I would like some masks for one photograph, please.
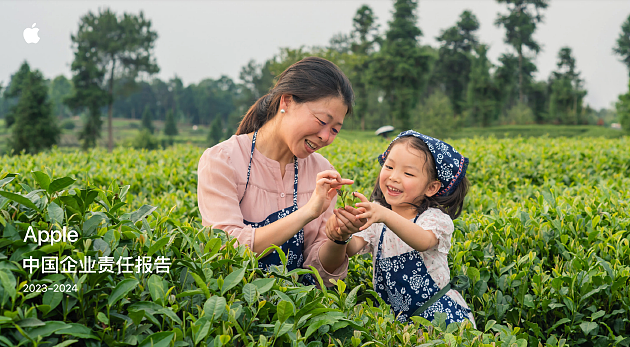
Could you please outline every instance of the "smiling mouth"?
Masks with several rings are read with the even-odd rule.
[[[402,193],[402,191],[397,189],[390,186],[387,186],[387,188],[390,192],[395,193]]]
[[[313,150],[316,150],[318,147],[314,144],[309,141],[310,140],[305,140],[306,143],[309,147],[310,148]]]

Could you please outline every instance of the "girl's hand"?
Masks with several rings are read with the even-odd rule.
[[[318,218],[330,205],[331,202],[337,193],[337,188],[344,185],[349,185],[353,183],[353,180],[346,179],[342,179],[340,174],[333,170],[327,170],[318,173],[316,180],[316,187],[309,201],[305,206],[310,212],[310,216],[314,219]]]
[[[366,229],[374,223],[384,222],[384,217],[388,210],[384,207],[378,204],[370,202],[365,196],[360,193],[356,192],[355,194],[361,199],[361,202],[355,205],[364,212],[354,216],[355,220],[360,221],[358,220],[364,219],[368,220],[359,228],[359,232]]]
[[[343,238],[346,239],[349,235],[360,231],[360,227],[364,225],[368,221],[365,219],[356,219],[355,216],[367,211],[363,208],[356,209],[350,206],[345,206],[345,209],[335,209],[333,212],[336,218],[341,234],[348,236]]]

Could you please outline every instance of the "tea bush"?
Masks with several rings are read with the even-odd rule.
[[[281,266],[266,274],[255,268],[256,257],[222,232],[201,227],[196,198],[196,166],[203,149],[181,145],[158,151],[115,150],[111,155],[100,148],[86,153],[54,151],[34,156],[3,157],[0,178],[0,345],[122,345],[299,346],[428,345],[497,346],[629,345],[630,211],[630,158],[628,138],[614,139],[471,139],[451,141],[472,161],[467,174],[473,185],[461,217],[457,221],[450,257],[451,275],[468,274],[473,285],[463,293],[475,315],[479,332],[466,324],[445,325],[439,318],[431,324],[416,317],[411,325],[401,325],[371,291],[371,260],[369,255],[351,259],[348,278],[323,291],[297,283],[298,276],[312,270],[300,269],[289,273]],[[321,151],[344,177],[356,179],[353,188],[369,196],[380,168],[374,158],[387,147],[387,141],[350,142],[339,139]],[[44,273],[43,269],[31,270],[23,262],[48,256],[74,260],[80,270],[88,258],[111,258],[112,268],[138,269],[124,273]],[[23,242],[30,225],[33,230],[77,230],[79,240],[39,246],[31,241]],[[55,285],[63,291],[42,290]]]

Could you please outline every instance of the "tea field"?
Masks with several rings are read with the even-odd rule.
[[[467,174],[472,184],[462,216],[457,221],[450,255],[451,275],[467,274],[472,285],[462,293],[474,312],[477,329],[466,323],[445,326],[441,316],[432,323],[414,317],[410,325],[400,324],[372,290],[370,255],[355,257],[350,262],[348,278],[322,290],[302,286],[296,279],[309,268],[289,272],[281,266],[266,274],[257,269],[255,256],[220,231],[201,227],[196,198],[197,162],[204,149],[180,143],[165,150],[141,151],[119,148],[110,153],[100,148],[89,152],[57,150],[33,156],[0,157],[0,346],[28,345],[39,346],[359,346],[630,346],[630,138],[471,138],[450,141],[471,160]],[[369,195],[380,168],[374,158],[388,146],[384,140],[348,141],[341,138],[320,151],[344,177],[355,179],[354,189]],[[38,245],[27,233],[64,229],[77,231],[76,240]]]

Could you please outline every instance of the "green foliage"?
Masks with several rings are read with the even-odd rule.
[[[525,104],[518,103],[507,112],[507,118],[502,122],[505,124],[520,125],[533,124],[535,119],[534,115],[531,109]]]
[[[97,141],[101,136],[101,131],[102,123],[100,110],[99,108],[91,106],[87,108],[88,114],[84,116],[84,123],[82,131],[79,135],[79,139],[81,140],[83,149],[86,150],[93,147],[97,146]]]
[[[479,332],[460,325],[444,326],[439,317],[432,324],[418,319],[408,326],[396,322],[387,304],[378,306],[370,291],[372,272],[370,255],[351,258],[348,277],[325,291],[302,286],[296,282],[298,271],[290,274],[280,267],[267,274],[254,270],[255,256],[217,230],[201,227],[196,195],[197,183],[195,168],[203,149],[182,145],[153,152],[116,149],[112,154],[98,148],[87,153],[54,150],[34,156],[2,157],[0,181],[0,271],[0,326],[3,338],[14,344],[32,344],[31,339],[54,345],[73,339],[92,341],[98,345],[124,341],[142,346],[170,342],[179,346],[229,341],[227,345],[309,345],[360,346],[370,342],[377,346],[457,345],[486,346],[539,345],[627,345],[629,330],[630,246],[627,242],[630,228],[629,138],[517,139],[474,138],[450,141],[472,160],[467,173],[472,185],[462,216],[456,222],[449,259],[452,275],[468,274],[474,284],[463,295],[473,309]],[[54,255],[82,260],[84,256],[99,257],[107,253],[114,258],[146,256],[171,258],[169,273],[91,274],[45,274],[24,269],[22,259]],[[389,144],[383,140],[352,142],[339,139],[320,151],[343,176],[356,180],[350,189],[369,196],[379,169],[375,159]],[[29,225],[38,230],[58,230],[63,225],[79,233],[79,241],[39,247],[23,240]],[[63,293],[27,293],[25,285],[64,284],[78,289]],[[21,173],[14,177],[7,172]]]
[[[489,71],[492,65],[487,58],[487,45],[480,45],[475,49],[476,55],[473,59],[468,86],[466,112],[467,123],[470,125],[489,126],[495,118],[497,113],[496,102],[498,91],[490,75]]]
[[[153,118],[153,115],[149,106],[150,105],[146,105],[143,111],[141,125],[142,123],[142,129],[146,129],[149,133],[153,134],[155,130],[152,122]]]
[[[579,77],[580,73],[576,71],[576,67],[575,60],[572,55],[572,50],[568,47],[562,47],[558,54],[557,70],[553,72],[553,76],[550,81],[552,90],[549,103],[549,115],[552,120],[562,124],[583,124],[584,122],[582,115],[582,103],[586,92],[583,88],[583,80]]]
[[[42,74],[37,70],[31,72],[26,61],[22,66],[21,71],[24,70],[28,71],[21,81],[17,105],[12,109],[11,113],[15,122],[12,128],[12,135],[10,141],[12,150],[17,154],[23,151],[26,153],[36,153],[42,150],[49,148],[58,143],[60,131],[56,118],[51,115],[51,104],[48,98],[48,89],[45,84]]]
[[[223,125],[221,119],[217,117],[212,123],[210,126],[210,128],[207,139],[209,144],[209,148],[217,144],[222,141],[223,141],[224,137]]]
[[[548,7],[549,0],[497,0],[498,2],[507,4],[508,8],[508,14],[499,14],[495,22],[498,27],[503,26],[506,30],[506,35],[504,42],[510,45],[514,48],[518,55],[519,95],[519,102],[525,102],[524,97],[525,93],[523,76],[524,74],[523,64],[524,56],[524,47],[536,54],[540,52],[540,47],[533,37],[537,24],[543,21],[541,10]]]
[[[63,100],[73,94],[72,93],[73,87],[71,82],[63,75],[59,75],[53,79],[50,83],[49,90],[49,96],[52,103],[52,111],[53,115],[60,118],[73,116],[66,105],[64,105]]]
[[[71,119],[65,119],[61,124],[61,128],[63,129],[70,130],[74,130],[76,126],[74,121]]]
[[[94,127],[101,124],[97,120],[97,109],[104,105],[108,105],[109,130],[108,147],[111,152],[113,145],[113,137],[111,123],[113,102],[116,94],[128,94],[137,88],[136,79],[141,72],[151,75],[160,71],[154,59],[153,50],[157,33],[151,29],[151,21],[145,19],[142,10],[138,16],[126,13],[120,18],[107,7],[96,14],[89,12],[81,17],[77,33],[70,35],[75,49],[75,58],[72,64],[73,79],[76,95],[70,98],[68,102],[74,108],[81,108],[86,107],[92,110],[89,115],[94,118],[87,123],[84,133],[84,148],[96,142],[94,135],[101,131],[95,131]],[[126,83],[114,93],[115,79],[122,78]],[[126,72],[123,76],[114,75],[116,70]]]
[[[629,145],[628,138],[611,140],[590,138],[526,139],[518,138],[501,140],[478,138],[452,141],[471,161],[467,175],[472,184],[462,215],[455,223],[456,227],[449,256],[452,275],[468,274],[473,284],[463,295],[471,306],[479,329],[497,323],[523,327],[528,336],[519,336],[532,345],[557,346],[568,343],[581,346],[600,345],[629,345],[630,321],[626,318],[630,305],[628,293],[630,282],[630,246],[627,239],[630,235],[630,178],[626,175],[630,165],[630,153],[624,149]],[[354,191],[371,191],[378,172],[375,156],[386,148],[387,144],[348,142],[338,140],[322,152],[344,177],[355,178]],[[351,258],[347,283],[351,287],[363,283],[371,287],[372,270],[369,255]]]
[[[142,128],[133,139],[131,145],[133,148],[140,149],[146,149],[151,150],[159,148],[159,143],[158,139],[154,136],[152,134],[148,129]]]
[[[431,84],[442,85],[445,92],[453,106],[453,110],[456,115],[461,115],[464,106],[466,102],[466,93],[471,67],[471,59],[470,54],[478,44],[478,39],[475,32],[479,29],[479,23],[476,17],[472,12],[466,10],[461,13],[458,23],[454,26],[442,31],[440,36],[435,39],[440,42],[439,57],[435,63]]]
[[[417,108],[413,117],[414,121],[414,129],[424,134],[438,138],[443,138],[449,136],[458,129],[461,118],[455,116],[448,97],[440,91],[436,91]]]
[[[522,77],[522,87],[525,93],[530,93],[530,86],[534,84],[533,79],[533,74],[538,70],[533,61],[525,56],[521,57],[516,56],[510,53],[504,53],[498,59],[500,63],[496,69],[493,77],[497,87],[500,92],[499,96],[501,113],[505,116],[508,110],[515,106],[520,100],[519,90],[521,88],[519,83]],[[527,99],[540,99],[530,97]],[[547,108],[544,108],[544,112],[547,112]],[[545,95],[548,93],[545,89]]]
[[[386,33],[386,38],[381,49],[373,55],[369,72],[372,83],[384,91],[386,101],[390,106],[391,115],[394,125],[406,129],[413,128],[410,119],[411,112],[416,105],[420,92],[426,84],[430,74],[430,70],[434,57],[427,49],[423,49],[419,44],[418,40],[422,33],[418,27],[416,11],[418,6],[417,0],[397,0],[394,4],[393,18]]]
[[[628,69],[629,76],[630,74],[630,14],[621,26],[621,32],[618,37],[615,45],[612,52],[619,56],[621,61],[625,64]]]
[[[169,110],[166,115],[166,119],[164,127],[164,134],[168,136],[174,136],[178,134],[177,124],[174,117],[173,112],[172,110]]]
[[[350,77],[355,95],[355,104],[353,112],[359,119],[361,130],[365,130],[365,120],[369,107],[369,101],[368,97],[370,85],[368,73],[370,61],[370,56],[376,50],[376,46],[380,44],[381,39],[378,33],[378,28],[377,19],[372,10],[368,5],[362,5],[357,11],[353,19],[353,30],[351,34],[353,41],[351,44],[351,50],[356,59],[352,60]]]
[[[619,99],[616,104],[617,115],[618,115],[622,127],[626,132],[630,132],[630,81],[628,90],[626,94],[619,95]]]
[[[0,245],[0,279],[2,345],[31,343],[37,345],[66,343],[78,339],[89,345],[112,345],[122,342],[133,345],[188,346],[200,345],[279,346],[311,346],[329,342],[336,346],[357,346],[366,344],[414,346],[425,342],[441,347],[463,342],[473,346],[521,340],[520,329],[498,324],[482,332],[472,329],[469,323],[444,325],[445,316],[440,316],[432,323],[415,318],[409,326],[396,321],[387,304],[374,307],[375,293],[368,289],[369,298],[356,295],[364,286],[349,287],[342,281],[331,282],[332,288],[320,290],[297,283],[299,275],[311,272],[323,284],[315,269],[299,269],[289,272],[281,265],[264,274],[257,266],[259,257],[219,230],[202,227],[196,222],[190,223],[176,206],[159,208],[149,205],[130,210],[138,201],[133,185],[119,186],[115,181],[105,186],[86,184],[69,177],[54,178],[41,171],[33,171],[30,177],[19,175],[2,175],[0,195],[0,230],[6,238]],[[79,233],[77,242],[62,242],[35,249],[37,245],[23,240],[29,229],[59,231],[62,225]],[[31,267],[29,260],[53,255],[76,263],[77,268],[65,274],[43,273],[42,268]],[[195,189],[195,180],[185,180],[191,171],[183,170],[184,176],[172,175],[172,181],[181,188]],[[183,147],[171,151],[172,157],[156,154],[154,158],[166,158],[171,164],[182,163],[175,154],[186,152]],[[80,273],[87,259],[98,260],[93,273]],[[102,271],[103,258],[112,256],[112,272]],[[146,161],[148,152],[127,153],[132,161],[139,156]],[[150,263],[153,267],[133,267],[137,258],[144,256],[140,265]],[[121,170],[123,175],[142,177],[135,171]],[[286,256],[278,247],[273,246],[280,256],[286,263]],[[21,189],[33,192],[23,196]],[[111,156],[100,151],[96,156]],[[127,262],[132,269],[125,273]],[[122,271],[115,264],[123,264]]]
[[[13,106],[9,107],[9,112],[5,116],[5,127],[10,128],[15,122],[15,116],[12,111],[17,103],[21,95],[22,91],[24,87],[23,85],[28,78],[31,72],[30,67],[26,61],[20,66],[20,68],[16,73],[12,75],[8,86],[4,90],[3,96],[3,100],[10,100],[14,101]]]

